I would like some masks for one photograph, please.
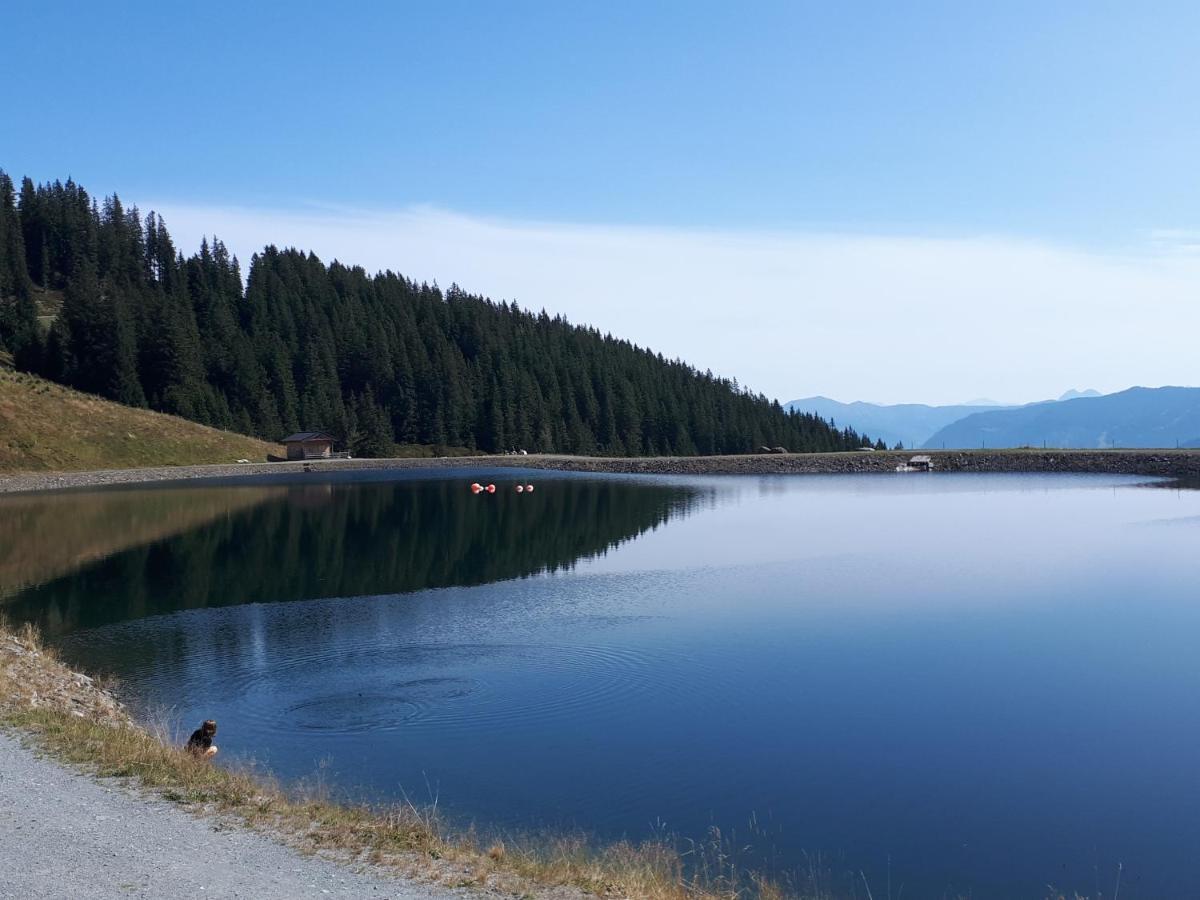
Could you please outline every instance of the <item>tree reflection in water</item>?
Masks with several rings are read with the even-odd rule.
[[[248,603],[412,592],[428,588],[473,585],[567,569],[690,510],[701,494],[694,488],[658,482],[616,479],[540,478],[537,492],[517,495],[514,481],[498,481],[498,494],[472,496],[464,478],[361,483],[316,483],[269,489],[221,487],[126,492],[122,502],[177,503],[183,509],[223,493],[220,515],[205,517],[184,532],[82,563],[78,569],[15,594],[3,606],[11,621],[36,623],[49,635],[181,610]],[[237,500],[248,490],[257,492],[250,506]],[[95,528],[109,528],[102,517]]]

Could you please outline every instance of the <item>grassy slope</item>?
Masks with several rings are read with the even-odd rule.
[[[261,463],[269,452],[280,453],[280,447],[252,438],[203,426],[175,417],[124,406],[0,366],[0,474],[54,471],[70,471],[235,462],[242,458]]]

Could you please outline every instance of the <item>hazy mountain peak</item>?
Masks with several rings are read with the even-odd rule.
[[[1059,396],[1058,400],[1063,401],[1088,397],[1098,397],[1103,395],[1100,392],[1093,389],[1086,389],[1082,390],[1070,389]]]
[[[1200,439],[1200,389],[1168,386],[1157,388],[1136,387],[1106,395],[1090,392],[1072,391],[1063,395],[1062,400],[1090,399],[1088,403],[1047,401],[1004,410],[980,411],[945,426],[929,438],[925,445],[932,448],[992,448],[1034,446],[1086,448],[1137,447],[1143,448],[1189,446]]]
[[[899,442],[907,446],[919,446],[935,432],[953,422],[973,413],[991,409],[1002,408],[990,401],[986,404],[942,406],[932,406],[924,404],[877,404],[861,401],[845,403],[818,396],[789,401],[785,406],[799,412],[814,413],[826,419],[833,419],[839,427],[846,426],[892,445]]]

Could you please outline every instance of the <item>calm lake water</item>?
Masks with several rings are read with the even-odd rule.
[[[436,800],[447,814],[489,829],[583,828],[603,839],[665,832],[700,839],[715,825],[746,862],[786,873],[820,854],[836,885],[868,879],[875,897],[896,896],[1044,897],[1047,886],[1110,897],[1122,864],[1120,897],[1200,896],[1200,494],[1108,476],[917,475],[672,479],[573,476],[502,471],[409,475],[385,474],[0,498],[0,604],[11,617],[38,622],[73,663],[114,674],[147,709],[170,709],[184,728],[214,716],[224,758],[251,757],[288,779],[321,776],[357,798]],[[497,495],[472,496],[466,486],[478,476],[497,481]],[[537,484],[533,495],[513,492],[517,478]]]

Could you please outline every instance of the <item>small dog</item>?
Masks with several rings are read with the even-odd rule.
[[[213,738],[218,730],[215,720],[205,720],[200,728],[193,732],[188,741],[186,747],[188,752],[199,758],[207,759],[217,755],[218,749],[213,743]]]

